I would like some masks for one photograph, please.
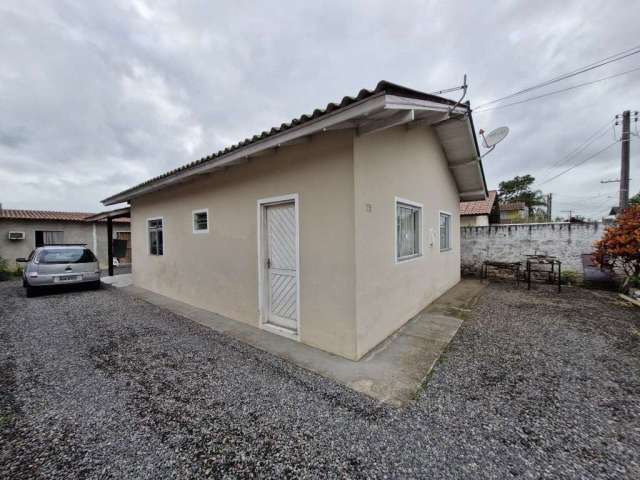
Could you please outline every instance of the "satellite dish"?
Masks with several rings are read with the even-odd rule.
[[[485,148],[493,148],[507,136],[509,132],[509,128],[505,126],[494,129],[485,136],[484,130],[480,130],[480,134],[482,135],[483,141]]]

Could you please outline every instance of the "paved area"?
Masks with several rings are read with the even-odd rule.
[[[19,282],[1,282],[0,287],[0,478],[316,478],[628,478],[640,478],[640,309],[623,304],[615,295],[568,288],[559,295],[544,287],[529,292],[494,283],[487,288],[414,401],[404,408],[392,408],[262,351],[114,289],[78,291],[26,299]]]
[[[132,274],[130,273],[117,273],[112,276],[102,276],[101,281],[104,285],[108,286],[112,286],[118,288],[124,288],[133,285]]]
[[[352,389],[394,406],[404,406],[412,400],[442,353],[456,333],[464,317],[477,300],[484,286],[479,280],[466,280],[461,282],[357,362],[343,358],[269,332],[169,298],[138,287],[130,286],[126,281],[113,284],[117,286],[124,285],[127,293],[166,309],[267,352],[276,355],[297,365],[331,379]]]

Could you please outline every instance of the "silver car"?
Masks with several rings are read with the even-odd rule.
[[[37,248],[31,252],[28,258],[19,258],[15,261],[26,263],[23,272],[23,285],[26,290],[27,297],[33,296],[40,287],[74,284],[85,284],[93,288],[100,288],[100,268],[99,263],[93,252],[84,245],[49,245]]]

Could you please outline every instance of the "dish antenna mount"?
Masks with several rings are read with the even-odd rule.
[[[509,128],[505,126],[494,129],[494,130],[485,135],[485,131],[481,128],[479,132],[482,138],[483,142],[483,146],[489,150],[479,157],[483,158],[487,155],[493,151],[498,143],[505,139],[509,132]]]

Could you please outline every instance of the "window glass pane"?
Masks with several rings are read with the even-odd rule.
[[[90,250],[82,248],[67,248],[65,249],[51,249],[43,250],[40,254],[38,261],[43,264],[58,264],[81,263],[89,263],[97,261]]]
[[[149,238],[150,254],[155,255],[157,255],[157,245],[156,240],[157,236],[155,231],[150,231],[149,234]]]
[[[163,255],[163,242],[162,233],[163,227],[161,219],[157,219],[148,221],[149,245],[149,253],[152,255]]]
[[[440,249],[445,250],[450,249],[450,215],[440,213]]]
[[[197,230],[207,230],[208,226],[208,219],[207,212],[196,212],[198,213],[194,213],[194,229]]]
[[[397,203],[397,258],[402,258],[420,255],[420,208],[404,204]]]

